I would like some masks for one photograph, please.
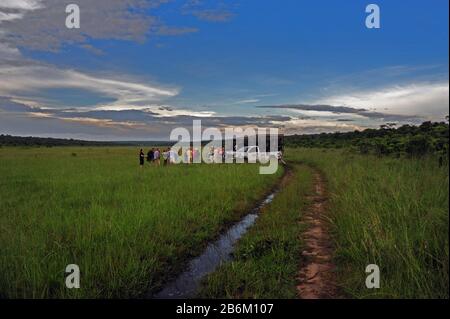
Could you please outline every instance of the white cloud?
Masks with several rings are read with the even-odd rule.
[[[244,100],[240,100],[235,102],[234,104],[247,104],[256,103],[260,101],[259,99],[246,99]]]
[[[19,99],[29,94],[33,94],[40,95],[40,90],[61,88],[68,89],[76,89],[85,90],[97,93],[101,96],[112,98],[114,102],[110,104],[92,106],[93,108],[114,110],[137,109],[141,109],[148,108],[148,104],[153,102],[162,100],[166,98],[175,96],[179,93],[179,89],[175,88],[166,88],[159,85],[142,83],[135,81],[127,81],[110,78],[91,75],[77,71],[60,69],[54,67],[35,64],[37,65],[19,66],[6,66],[0,67],[0,95],[7,96],[11,96]]]
[[[10,58],[15,58],[20,57],[20,51],[16,48],[14,48],[0,42],[0,62],[1,60],[1,59]],[[0,37],[1,35],[1,30],[0,32]],[[0,19],[1,21],[1,17]]]
[[[110,119],[100,119],[85,117],[76,117],[72,118],[66,117],[53,117],[55,118],[64,121],[70,122],[74,122],[87,125],[93,125],[99,127],[118,127],[116,128],[123,127],[131,128],[142,127],[146,127],[146,124],[142,122],[122,121],[114,121]]]
[[[150,107],[149,109],[153,114],[154,112],[154,117],[165,117],[186,116],[193,116],[203,118],[211,117],[215,115],[217,113],[210,111],[197,111],[182,109],[172,109],[168,110],[167,108],[163,108],[160,106],[156,106],[154,107]]]
[[[392,86],[374,90],[361,90],[325,97],[317,100],[312,103],[318,104],[341,105],[350,107],[372,109],[376,108],[379,111],[390,114],[411,115],[417,115],[432,119],[439,120],[448,114],[449,102],[449,81],[442,82],[426,82]]]
[[[9,21],[22,19],[27,11],[31,11],[39,9],[43,7],[40,0],[1,0],[0,5],[0,24],[4,21]]]
[[[142,42],[152,35],[167,35],[172,36],[185,34],[198,31],[194,28],[178,26],[166,25],[163,20],[151,12],[157,7],[167,2],[167,0],[67,0],[0,0],[0,22],[5,34],[0,37],[0,41],[9,43],[13,46],[26,48],[30,50],[37,50],[58,52],[63,45],[79,45],[83,47],[89,44],[90,39],[110,39]],[[78,30],[65,28],[64,20],[66,16],[65,9],[67,5],[75,2],[82,10],[82,28]]]
[[[23,18],[23,14],[19,13],[8,13],[0,12],[0,24],[3,21],[9,21],[17,19],[19,19]]]
[[[41,0],[2,0],[0,3],[0,8],[7,9],[11,9],[30,10],[35,10],[41,8],[42,6]]]
[[[313,119],[291,118],[290,120],[281,122],[273,121],[272,123],[281,127],[283,133],[288,135],[295,134],[313,134],[325,132],[345,132],[350,131],[361,130],[366,127],[353,123],[344,123],[326,120],[327,119]]]
[[[70,107],[71,112],[75,110],[82,113],[92,111],[110,111],[141,110],[149,112],[155,117],[193,116],[205,118],[215,116],[215,111],[195,111],[187,109],[173,108],[162,103],[165,99],[173,97],[179,94],[179,89],[155,84],[143,83],[137,80],[131,80],[117,79],[113,76],[109,77],[92,75],[73,70],[61,69],[51,66],[39,64],[33,64],[25,66],[0,66],[0,96],[9,97],[11,101],[27,105],[30,107],[48,110],[58,110],[62,111]],[[92,92],[99,97],[112,99],[112,102],[77,107],[71,106],[70,100],[65,104],[59,100],[56,105],[51,99],[51,95],[46,95],[42,90],[73,89]],[[0,53],[2,48],[0,45]]]

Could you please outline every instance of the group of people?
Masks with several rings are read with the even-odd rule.
[[[158,148],[153,148],[147,152],[147,155],[145,155],[143,149],[140,150],[139,155],[139,159],[141,167],[144,166],[145,160],[146,159],[148,163],[158,166],[160,166],[162,162],[164,166],[170,164],[175,163],[175,152],[170,149],[161,150]]]
[[[201,162],[201,152],[196,148],[190,147],[183,152],[182,148],[177,152],[170,148],[163,150],[158,149],[160,148],[153,148],[147,152],[146,156],[143,150],[144,149],[140,149],[139,156],[140,166],[143,167],[145,163],[145,159],[151,164],[158,166],[160,166],[162,162],[164,166],[165,165],[174,164],[180,162],[180,159],[183,159],[183,162],[188,164],[196,162]],[[208,158],[209,162],[214,163],[221,163],[225,161],[225,149],[222,147],[215,147],[211,146],[208,153]]]

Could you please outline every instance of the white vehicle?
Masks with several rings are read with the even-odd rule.
[[[268,162],[271,158],[275,158],[278,160],[282,160],[282,152],[278,151],[272,152],[262,152],[258,146],[247,146],[233,152],[226,152],[226,155],[228,158],[231,157],[234,159],[242,159],[246,162],[255,163],[259,161]]]

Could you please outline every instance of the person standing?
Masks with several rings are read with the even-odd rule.
[[[147,162],[152,163],[153,160],[154,150],[155,149],[151,149],[147,154]]]
[[[167,166],[169,158],[169,150],[165,150],[165,152],[164,150],[162,155],[163,159],[163,165],[166,166]]]
[[[214,162],[214,148],[215,147],[211,146],[209,152],[209,162],[212,163]]]
[[[184,163],[187,164],[188,164],[188,159],[189,161],[188,156],[188,149],[185,149],[184,152]]]
[[[193,151],[193,147],[191,146],[189,149],[189,154],[188,152],[189,158],[189,164],[192,164],[193,162],[193,155],[194,155]]]
[[[143,149],[140,149],[139,157],[140,167],[142,168],[144,164],[145,155],[143,151]]]
[[[161,165],[160,164],[160,152],[159,148],[157,148],[154,153],[154,161],[157,166]]]
[[[220,163],[221,159],[221,155],[220,154],[221,148],[216,147],[214,150],[213,157],[214,155],[214,163]]]
[[[169,164],[176,164],[177,160],[177,153],[171,148],[170,147],[169,154]]]

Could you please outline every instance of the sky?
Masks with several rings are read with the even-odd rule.
[[[429,120],[442,121],[449,112],[448,35],[448,0],[442,0],[367,0],[244,0],[215,1],[204,0],[0,0],[0,134],[100,140],[168,140],[171,131],[177,127],[191,128],[193,120],[201,119],[203,127],[278,127],[283,134],[307,134],[376,128],[385,123],[416,124]],[[80,7],[80,29],[68,29],[65,24],[67,14],[64,8],[73,2]],[[366,5],[376,3],[380,9],[380,29],[366,28]]]

